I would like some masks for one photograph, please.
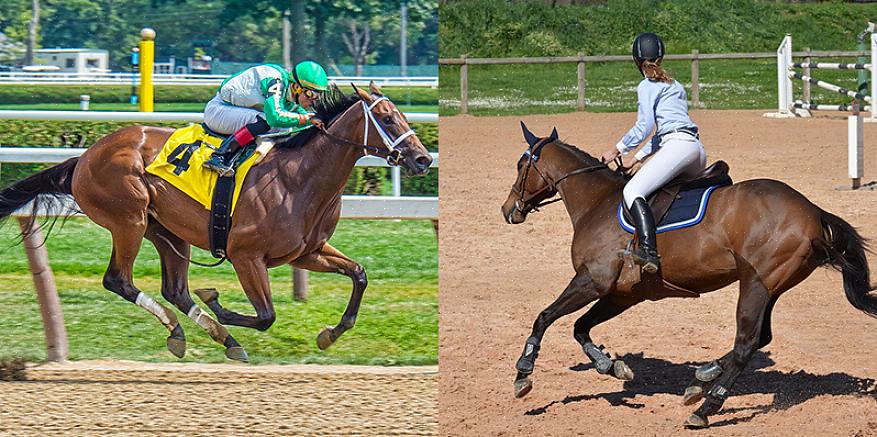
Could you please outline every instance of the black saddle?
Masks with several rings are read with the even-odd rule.
[[[729,167],[726,162],[719,160],[706,168],[699,174],[693,177],[680,176],[672,180],[666,185],[649,196],[647,201],[651,208],[656,223],[660,223],[680,193],[681,192],[715,186],[721,186],[732,185],[733,182],[729,174]],[[634,223],[626,207],[623,212],[625,219],[630,223]]]

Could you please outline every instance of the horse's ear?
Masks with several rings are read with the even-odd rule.
[[[525,140],[529,145],[531,147],[535,145],[540,139],[536,136],[528,129],[523,121],[520,121],[521,126]]]
[[[369,85],[369,89],[372,94],[375,95],[380,96],[384,96],[381,90],[374,81],[370,81]]]
[[[549,137],[552,141],[556,141],[558,139],[558,135],[556,127],[554,127]]]
[[[371,102],[372,98],[369,94],[369,93],[361,89],[351,82],[351,85],[356,93],[360,98],[362,100],[367,102]]]

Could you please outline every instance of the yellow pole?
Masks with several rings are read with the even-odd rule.
[[[154,106],[153,70],[154,56],[154,47],[155,31],[150,28],[145,28],[141,30],[140,57],[139,69],[141,78],[139,92],[139,110],[142,112],[153,112]]]

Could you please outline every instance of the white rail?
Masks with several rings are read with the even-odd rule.
[[[49,83],[59,85],[129,85],[133,82],[139,81],[139,74],[121,72],[113,73],[73,73],[51,72],[0,72],[0,84],[11,84],[34,85]],[[438,88],[438,78],[433,76],[401,77],[361,76],[332,76],[330,80],[342,85],[353,83],[357,86],[366,85],[373,81],[379,86],[396,87],[427,87]],[[187,85],[218,86],[228,75],[159,74],[153,74],[153,82],[157,85]]]
[[[169,112],[137,112],[107,111],[60,111],[38,110],[0,110],[0,119],[25,120],[70,121],[92,121],[127,122],[203,122],[203,113]],[[411,122],[438,123],[438,113],[415,113],[405,113],[406,118]]]
[[[381,218],[404,219],[427,219],[436,220],[438,216],[438,197],[401,196],[401,182],[398,167],[393,167],[392,178],[394,196],[374,196],[348,195],[342,196],[342,218]],[[0,163],[59,163],[71,158],[80,156],[87,149],[83,148],[16,147],[0,147]],[[389,167],[385,160],[377,157],[366,156],[357,161],[356,166],[363,167]],[[431,167],[437,168],[439,164],[438,153],[431,153],[433,160]],[[24,207],[20,212],[29,209]]]

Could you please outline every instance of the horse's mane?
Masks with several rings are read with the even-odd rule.
[[[592,166],[601,165],[602,163],[599,159],[592,156],[586,152],[573,145],[564,142],[560,140],[555,140],[554,144],[570,152],[578,159],[588,166]],[[611,174],[620,181],[625,182],[629,180],[632,176],[621,173],[617,171],[611,171]]]
[[[360,100],[358,95],[354,94],[348,95],[344,94],[335,84],[332,84],[327,91],[323,92],[319,99],[314,104],[315,116],[323,121],[327,126],[332,123],[334,119]],[[277,147],[288,148],[292,148],[304,145],[318,132],[317,129],[311,128],[297,134],[290,139],[278,144]]]

